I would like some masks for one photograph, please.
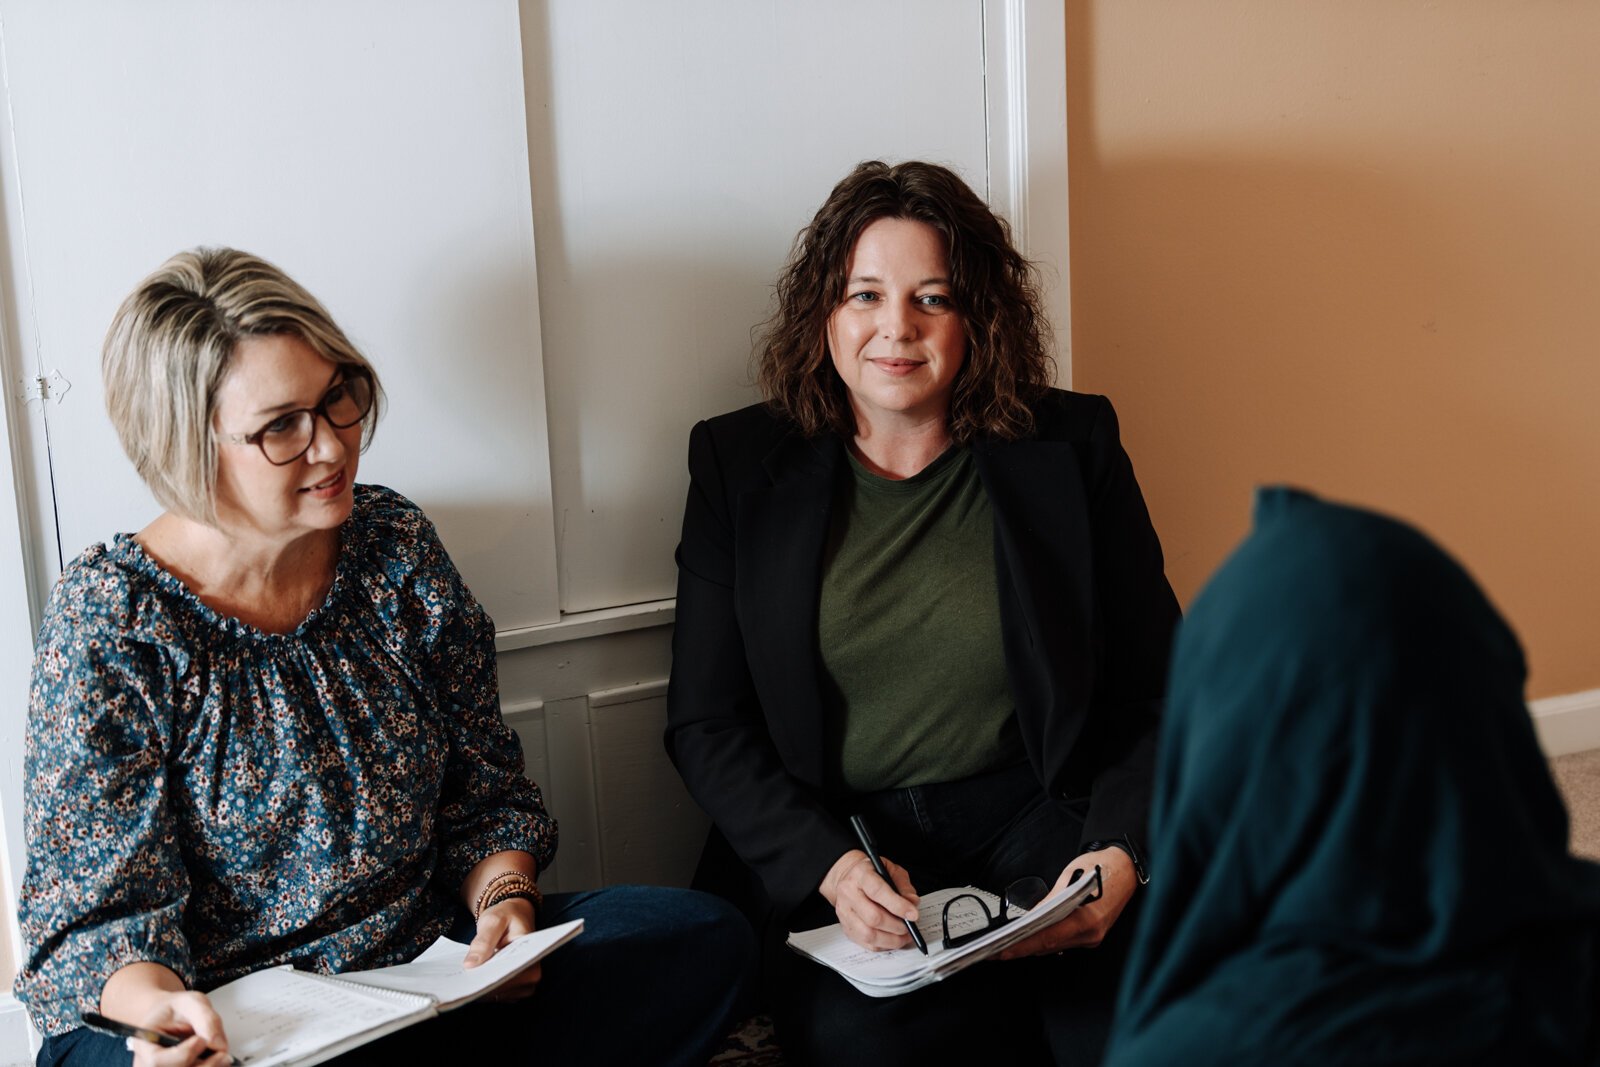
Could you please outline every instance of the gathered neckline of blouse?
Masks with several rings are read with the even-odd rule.
[[[162,589],[178,598],[203,622],[215,629],[224,631],[234,636],[262,642],[282,642],[303,638],[333,607],[348,583],[347,573],[358,539],[353,535],[357,516],[361,510],[359,496],[357,506],[339,529],[340,540],[333,581],[324,597],[293,630],[281,633],[267,631],[219,611],[204,602],[189,586],[150,555],[131,533],[121,532],[114,535],[112,547],[118,560],[153,581]]]

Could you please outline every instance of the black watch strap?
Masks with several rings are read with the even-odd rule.
[[[1121,835],[1116,837],[1091,841],[1082,846],[1081,852],[1099,851],[1109,847],[1116,847],[1126,852],[1131,859],[1140,885],[1148,884],[1149,876],[1142,855],[1129,835]]]

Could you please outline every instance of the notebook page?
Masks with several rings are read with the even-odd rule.
[[[263,1067],[296,1062],[325,1048],[365,1032],[386,1028],[403,1019],[433,1015],[433,1003],[422,997],[348,987],[282,967],[253,973],[207,994],[223,1022],[234,1061],[249,1067]]]
[[[579,933],[583,924],[581,919],[534,932],[515,939],[478,967],[467,969],[462,965],[469,946],[441,937],[417,958],[406,964],[364,971],[343,973],[336,976],[339,981],[427,995],[436,1000],[441,1011],[484,994],[509,979]]]
[[[942,941],[944,935],[942,920],[944,904],[955,896],[971,893],[983,898],[994,912],[998,910],[998,898],[993,894],[971,887],[957,887],[932,892],[920,898],[918,925],[929,947],[929,956],[924,956],[916,947],[879,951],[861,946],[850,940],[838,924],[814,930],[792,933],[787,940],[790,946],[853,978],[874,983],[892,983],[925,973],[943,952]],[[982,925],[981,913],[965,923],[952,922],[950,933],[958,936]]]

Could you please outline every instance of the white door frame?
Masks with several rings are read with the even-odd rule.
[[[1011,222],[1014,240],[1020,250],[1040,266],[1046,309],[1055,332],[1059,385],[1071,387],[1069,217],[1067,139],[1065,9],[1060,0],[984,0],[985,57],[988,85],[990,204]]]
[[[0,244],[0,305],[0,445],[3,449],[4,469],[0,474],[0,875],[4,885],[0,913],[18,965],[22,951],[17,919],[17,894],[24,867],[24,841],[21,807],[25,712],[33,650],[44,595],[35,572],[36,548],[29,531],[34,529],[26,483],[29,467],[22,448],[29,383],[36,383],[37,375],[22,351],[30,334],[18,320],[28,313],[27,263],[7,262],[11,248],[25,248],[25,219],[22,209],[7,77],[4,34],[0,25],[0,157],[0,234],[6,238]]]

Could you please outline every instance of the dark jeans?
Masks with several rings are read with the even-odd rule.
[[[870,1067],[955,1062],[1097,1065],[1104,1048],[1133,918],[1131,904],[1101,947],[1014,961],[985,961],[945,981],[902,996],[878,999],[863,995],[831,971],[791,952],[782,943],[788,929],[808,929],[838,921],[819,895],[783,923],[772,923],[764,937],[763,976],[785,1054],[796,1063]],[[839,804],[839,815],[858,813],[866,818],[883,853],[906,868],[919,892],[971,884],[999,893],[1016,878],[1035,874],[1051,885],[1076,854],[1083,823],[1069,808],[1046,797],[1028,765],[958,781],[870,794]]]
[[[477,1002],[393,1034],[332,1061],[342,1065],[454,1062],[524,1062],[542,1065],[704,1065],[734,1023],[748,1014],[756,948],[746,921],[726,903],[705,894],[671,888],[624,886],[577,894],[554,894],[546,898],[540,921],[551,926],[580,916],[586,922],[582,935],[546,959],[538,991],[526,1001],[505,1004]],[[45,1040],[37,1060],[38,1067],[127,1067],[132,1059],[122,1040],[80,1028]],[[469,927],[450,936],[470,941]]]

